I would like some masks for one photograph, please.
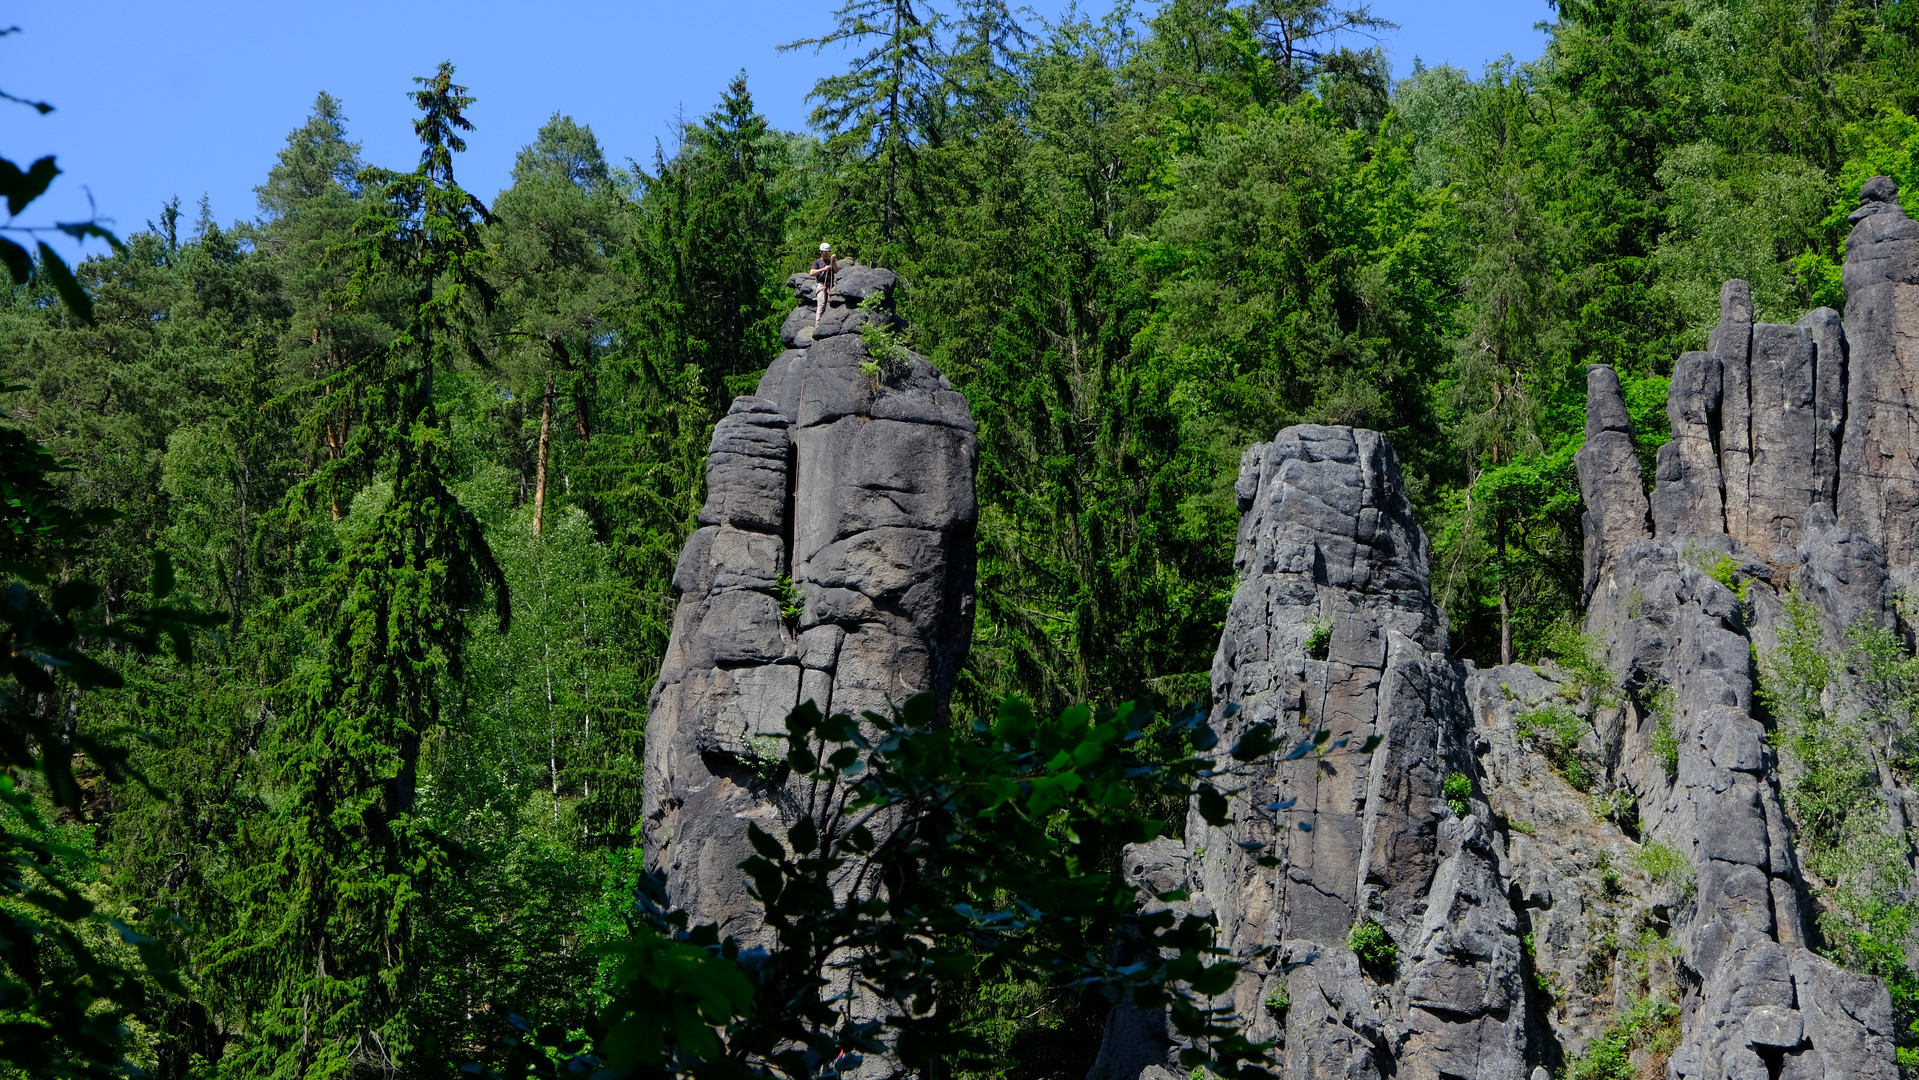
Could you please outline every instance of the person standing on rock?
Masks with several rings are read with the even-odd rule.
[[[823,242],[819,248],[820,254],[808,273],[820,282],[817,292],[816,315],[816,326],[821,321],[827,308],[831,290],[836,279],[836,262],[831,252],[830,243]]]

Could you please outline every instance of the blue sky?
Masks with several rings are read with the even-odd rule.
[[[675,113],[697,116],[709,110],[732,74],[744,67],[760,110],[779,128],[803,129],[811,83],[846,61],[839,50],[778,53],[776,45],[827,31],[837,0],[808,4],[729,0],[683,3],[550,0],[542,4],[393,2],[335,8],[270,2],[66,0],[12,15],[24,32],[1,39],[0,91],[53,102],[57,111],[43,118],[18,105],[0,109],[0,154],[21,164],[54,152],[65,174],[23,220],[85,217],[89,189],[101,214],[123,233],[141,229],[170,195],[180,195],[189,221],[203,192],[221,223],[257,215],[253,191],[320,89],[343,99],[351,133],[373,163],[410,168],[418,156],[411,130],[410,79],[450,57],[479,101],[468,114],[478,127],[457,167],[462,184],[489,198],[505,182],[515,153],[556,109],[592,126],[613,162],[650,157],[656,139],[669,139]],[[1383,0],[1372,11],[1403,26],[1383,39],[1400,76],[1415,58],[1478,70],[1502,54],[1534,59],[1545,41],[1533,26],[1551,15],[1544,0]],[[1037,15],[1057,18],[1065,2],[1035,0]],[[1102,13],[1104,0],[1090,0],[1082,9]]]

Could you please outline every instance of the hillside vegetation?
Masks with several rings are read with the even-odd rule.
[[[978,619],[952,711],[991,716],[1013,695],[1049,717],[1078,702],[1201,700],[1234,584],[1235,478],[1242,449],[1291,423],[1347,424],[1386,432],[1397,450],[1456,657],[1491,665],[1561,654],[1583,606],[1578,450],[1589,364],[1617,368],[1649,478],[1674,356],[1704,346],[1727,278],[1749,281],[1758,319],[1790,323],[1816,304],[1843,306],[1839,247],[1866,177],[1919,185],[1919,7],[1909,0],[1561,0],[1541,59],[1393,72],[1375,41],[1418,52],[1364,10],[1316,0],[1179,0],[1037,23],[1000,0],[850,0],[817,42],[851,59],[814,89],[811,131],[772,131],[740,75],[662,146],[602,148],[585,117],[557,115],[530,136],[504,192],[461,187],[461,132],[486,123],[486,94],[445,65],[418,81],[419,161],[366,162],[342,102],[321,92],[258,187],[258,208],[114,208],[149,225],[73,269],[94,310],[85,320],[47,267],[0,300],[0,396],[25,466],[5,471],[14,597],[46,595],[76,662],[9,607],[16,642],[62,674],[13,673],[5,708],[7,864],[52,891],[12,890],[0,903],[38,959],[0,959],[0,1070],[109,1076],[130,1061],[154,1077],[314,1077],[450,1071],[496,1043],[517,1015],[580,1030],[607,1001],[639,871],[640,744],[672,617],[674,564],[699,512],[711,428],[779,352],[788,274],[808,266],[819,244],[899,274],[900,337],[965,392],[979,427]],[[1105,1005],[1084,987],[1006,979],[970,972],[968,1026],[1018,1076],[1080,1076],[1096,1048]],[[64,980],[86,992],[59,1012],[34,995]],[[1870,965],[1911,977],[1881,948]]]

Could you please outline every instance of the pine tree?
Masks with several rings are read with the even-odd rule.
[[[571,401],[575,435],[583,443],[591,437],[589,405],[608,334],[605,316],[631,289],[615,271],[614,259],[623,245],[628,218],[593,132],[556,113],[539,131],[536,142],[520,151],[514,170],[515,184],[495,201],[500,259],[495,272],[501,283],[502,309],[511,313],[507,332],[514,399],[540,401],[533,465],[534,533],[545,528],[556,406],[562,393]]]

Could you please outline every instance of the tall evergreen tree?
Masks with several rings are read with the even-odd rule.
[[[222,945],[217,967],[248,990],[241,999],[249,1025],[248,1068],[272,1075],[314,1077],[394,1072],[411,1064],[421,962],[412,948],[421,905],[445,865],[445,848],[421,826],[415,811],[422,743],[440,731],[442,687],[461,680],[467,613],[491,590],[503,625],[508,612],[505,585],[476,518],[450,490],[446,424],[439,406],[436,373],[480,352],[477,336],[490,293],[483,276],[488,257],[479,231],[487,209],[455,184],[452,166],[472,99],[444,63],[413,96],[422,116],[414,125],[423,145],[420,166],[410,174],[367,170],[364,215],[355,227],[354,276],[340,299],[350,307],[390,288],[406,294],[405,323],[386,346],[298,390],[295,398],[325,407],[325,390],[354,395],[364,418],[335,456],[294,485],[284,505],[285,529],[318,531],[324,562],[313,585],[290,594],[274,614],[295,616],[307,627],[307,659],[273,692],[276,719],[267,737],[276,801],[273,859],[252,872],[246,909]],[[336,485],[358,492],[340,528],[311,516]]]
[[[821,36],[782,45],[782,51],[812,46],[816,53],[833,44],[861,49],[845,72],[818,80],[808,99],[818,102],[811,116],[812,124],[826,135],[829,153],[853,167],[849,175],[837,176],[833,220],[851,228],[860,241],[887,252],[911,225],[903,211],[902,190],[911,182],[915,153],[930,138],[938,135],[937,118],[946,100],[937,35],[939,15],[925,0],[847,0],[834,15],[835,29]]]
[[[538,400],[538,424],[532,453],[534,533],[543,531],[547,508],[549,467],[554,445],[555,410],[562,392],[571,401],[574,435],[583,442],[592,435],[588,409],[609,330],[605,316],[630,290],[613,266],[629,221],[593,132],[556,113],[540,130],[535,143],[522,150],[516,160],[513,183],[495,202],[501,308],[509,322],[507,353],[517,401]]]

